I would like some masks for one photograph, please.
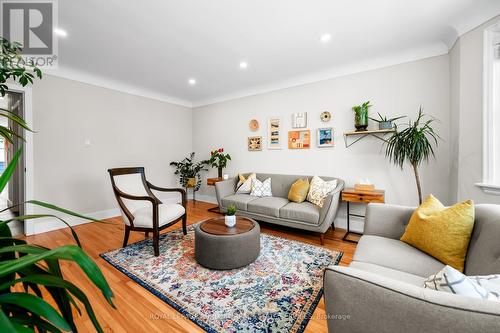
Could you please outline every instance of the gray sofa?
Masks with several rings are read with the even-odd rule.
[[[262,181],[270,177],[273,197],[266,197],[260,198],[246,194],[235,194],[238,181],[237,177],[224,181],[216,183],[216,190],[217,200],[221,211],[226,212],[229,205],[234,204],[237,209],[237,215],[249,217],[257,220],[316,232],[320,233],[320,240],[323,245],[323,235],[333,223],[336,216],[340,199],[340,193],[344,186],[344,181],[337,178],[337,186],[334,190],[326,199],[322,208],[309,202],[296,203],[288,201],[288,193],[292,184],[299,178],[307,178],[311,180],[311,176],[268,174],[259,173],[255,176]],[[321,177],[325,181],[336,179],[332,177]]]
[[[364,236],[361,237],[352,261],[349,267],[334,266],[327,269],[324,276],[324,293],[328,323],[329,333],[358,332],[500,332],[500,302],[486,301],[422,288],[425,279],[443,268],[444,264],[411,246],[399,241],[415,208],[378,204],[370,204],[367,209]],[[500,205],[477,205],[475,224],[466,259],[465,275],[486,275],[500,273]]]

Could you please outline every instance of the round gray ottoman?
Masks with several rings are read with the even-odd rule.
[[[234,269],[245,266],[256,260],[260,252],[260,227],[258,223],[252,219],[238,216],[235,227],[227,227],[224,222],[224,217],[213,218],[202,222],[195,227],[195,258],[197,262],[203,266],[211,269],[224,270]]]

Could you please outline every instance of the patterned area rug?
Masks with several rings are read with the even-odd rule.
[[[343,252],[335,252],[319,247],[264,234],[261,234],[261,254],[254,263],[242,268],[225,271],[209,270],[196,263],[194,256],[194,226],[189,226],[188,235],[183,237],[180,229],[161,235],[160,244],[160,257],[153,257],[152,239],[144,240],[116,250],[101,254],[105,260],[204,329],[209,332],[302,332],[307,324],[322,295],[322,282],[324,269],[329,265],[339,264]]]

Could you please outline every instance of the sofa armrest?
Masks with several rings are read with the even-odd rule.
[[[319,224],[327,224],[325,231],[327,230],[329,226],[333,223],[336,216],[337,215],[340,202],[340,194],[344,187],[344,182],[339,182],[337,186],[325,199],[323,206],[320,210]]]
[[[324,273],[324,295],[329,333],[356,332],[403,332],[407,333],[420,332],[496,332],[500,326],[500,308],[497,303],[431,290],[350,267],[331,266]]]
[[[216,182],[215,185],[216,196],[218,203],[219,207],[222,207],[222,204],[221,199],[227,197],[227,196],[235,194],[236,187],[238,182],[238,178],[234,177],[224,181]]]
[[[364,235],[372,235],[395,239],[399,239],[403,234],[410,218],[415,208],[411,207],[376,203],[371,203],[367,206],[366,213]]]

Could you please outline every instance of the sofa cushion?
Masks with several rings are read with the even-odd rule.
[[[393,279],[420,287],[422,286],[426,279],[423,277],[397,270],[377,265],[363,262],[352,261],[349,266],[357,269],[373,273],[384,277]]]
[[[442,269],[445,265],[436,259],[413,247],[401,241],[377,236],[363,235],[358,244],[352,260],[374,264],[416,275],[426,278]]]
[[[313,224],[319,224],[320,209],[318,206],[309,202],[305,202],[299,203],[291,202],[286,205],[280,209],[279,213],[279,217],[281,218],[298,221],[305,222]]]
[[[280,208],[284,206],[288,203],[288,199],[277,197],[269,197],[257,198],[253,197],[256,199],[248,203],[248,207],[247,211],[249,212],[275,217],[279,217]]]
[[[234,194],[221,199],[222,204],[225,208],[232,204],[235,205],[238,210],[248,211],[247,210],[247,204],[252,201],[256,199],[257,198],[248,194]]]

